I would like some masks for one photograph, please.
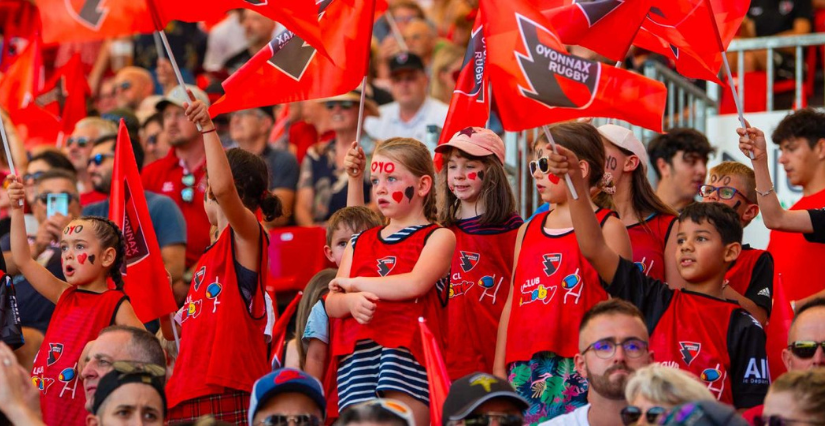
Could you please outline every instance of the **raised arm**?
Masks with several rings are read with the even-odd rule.
[[[448,274],[456,242],[454,234],[446,228],[435,229],[427,241],[416,264],[411,272],[383,277],[354,277],[350,278],[336,277],[329,286],[339,286],[349,293],[354,292],[368,292],[376,295],[383,300],[399,301],[414,299],[427,293],[438,280]]]
[[[814,231],[809,213],[803,210],[791,211],[783,209],[774,190],[770,175],[766,152],[767,146],[765,136],[763,131],[753,126],[746,129],[740,128],[736,130],[739,135],[739,147],[747,156],[751,151],[754,155],[752,162],[756,180],[757,200],[765,226],[771,229],[792,232],[810,233]]]
[[[64,290],[69,289],[69,284],[59,279],[32,258],[26,232],[24,215],[21,203],[25,196],[24,187],[19,177],[12,175],[7,178],[10,183],[7,190],[10,201],[10,214],[11,220],[10,243],[13,260],[26,279],[43,297],[56,304]]]
[[[591,193],[580,171],[578,158],[572,152],[560,145],[556,145],[558,153],[549,153],[550,172],[563,178],[565,174],[569,174],[579,196],[577,200],[572,197],[569,188],[566,188],[570,212],[576,236],[581,252],[596,270],[602,280],[608,283],[612,282],[619,263],[619,255],[608,244],[593,210],[590,199],[583,195]]]
[[[363,187],[363,176],[366,165],[366,157],[363,150],[360,146],[357,141],[354,141],[346,155],[344,162],[344,166],[348,176],[347,207],[365,205],[365,199]]]

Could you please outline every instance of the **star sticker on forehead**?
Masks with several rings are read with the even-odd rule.
[[[477,133],[477,132],[474,127],[468,127],[458,132],[461,135],[465,135],[469,137],[471,137],[471,135]]]

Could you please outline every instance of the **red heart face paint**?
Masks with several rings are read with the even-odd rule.
[[[404,195],[402,192],[398,191],[397,191],[392,194],[392,198],[398,203],[400,203],[403,199]]]
[[[87,260],[88,256],[86,253],[82,253],[77,256],[77,259],[80,264],[85,264],[86,260]]]
[[[470,180],[476,180],[477,176],[477,173],[473,172],[467,174],[467,178]]]
[[[559,177],[553,174],[548,174],[547,176],[549,181],[554,185],[559,183],[560,179]]]

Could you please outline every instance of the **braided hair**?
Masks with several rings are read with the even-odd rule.
[[[116,250],[116,256],[114,262],[111,266],[108,273],[118,290],[122,290],[124,286],[124,282],[122,276],[122,269],[124,265],[125,257],[125,246],[123,236],[119,227],[112,221],[106,218],[95,216],[81,216],[78,220],[91,222],[93,226],[95,235],[104,249],[113,248]]]

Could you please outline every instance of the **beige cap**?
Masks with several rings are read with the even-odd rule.
[[[191,100],[186,92],[178,85],[160,100],[155,107],[158,112],[162,112],[166,105],[173,104],[182,107],[184,103],[191,103]],[[186,85],[186,89],[192,92],[196,100],[202,101],[207,108],[211,105],[207,94],[195,85]]]
[[[645,147],[630,129],[620,126],[611,124],[607,124],[601,126],[597,129],[602,136],[615,145],[631,152],[638,157],[640,162],[643,167],[643,170],[647,171],[649,159]]]

